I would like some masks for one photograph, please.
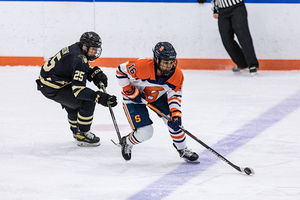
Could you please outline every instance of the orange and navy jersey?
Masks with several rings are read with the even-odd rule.
[[[124,93],[124,91],[128,91],[132,87],[130,86],[135,86],[139,90],[145,95],[147,101],[150,103],[154,102],[164,94],[167,93],[169,108],[171,112],[175,110],[179,110],[180,112],[182,93],[182,89],[184,77],[182,72],[177,66],[174,73],[169,76],[165,77],[157,75],[155,65],[153,59],[139,59],[134,61],[129,61],[120,65],[116,71],[116,76],[118,79],[119,84],[122,88],[124,90],[122,91],[124,103],[134,103]]]

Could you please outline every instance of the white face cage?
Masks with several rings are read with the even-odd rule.
[[[98,58],[99,58],[102,52],[102,48],[100,47],[97,48],[97,51],[95,55],[93,56],[88,56],[88,52],[90,47],[89,47],[86,52],[87,58],[89,61],[93,61]]]
[[[99,58],[102,52],[102,48],[100,47],[98,48],[97,49],[97,53],[95,55],[95,59]]]

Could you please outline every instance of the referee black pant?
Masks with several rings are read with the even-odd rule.
[[[255,53],[252,40],[249,29],[247,17],[247,11],[244,3],[243,3],[227,8],[223,8],[219,9],[218,21],[219,31],[221,36],[222,42],[226,50],[233,61],[241,69],[245,68],[255,66],[259,67],[257,59]],[[239,44],[234,40],[234,33],[238,40]]]

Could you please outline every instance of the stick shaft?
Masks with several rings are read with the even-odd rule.
[[[228,160],[213,149],[206,144],[191,133],[182,127],[179,128],[186,133],[188,135],[199,143],[214,154],[222,160],[237,170],[241,172],[242,172],[241,168],[235,165]]]
[[[186,133],[188,135],[199,143],[218,157],[225,162],[237,170],[241,172],[242,172],[242,169],[239,167],[235,165],[221,155],[213,149],[206,144],[191,133],[185,129],[181,126],[180,125],[180,129]],[[147,106],[163,117],[169,121],[171,121],[169,117],[168,117],[158,109],[152,105],[150,104],[145,100],[144,101],[142,100]]]
[[[121,136],[116,120],[115,116],[113,112],[112,108],[109,103],[107,103],[110,113],[115,129],[120,143],[121,139]],[[101,85],[102,89],[104,92],[105,93],[107,93],[105,88],[104,85]]]

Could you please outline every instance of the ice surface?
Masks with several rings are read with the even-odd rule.
[[[249,176],[236,170],[187,135],[188,147],[199,153],[201,162],[199,165],[185,163],[172,146],[172,141],[164,124],[153,111],[149,111],[154,124],[155,133],[152,139],[133,148],[132,160],[127,162],[123,160],[119,148],[113,145],[110,139],[118,140],[109,112],[107,108],[97,105],[91,130],[101,138],[101,146],[92,148],[77,147],[70,131],[65,110],[61,109],[60,105],[45,98],[36,88],[35,80],[38,76],[40,67],[19,67],[0,67],[1,98],[0,103],[0,199],[9,200],[19,199],[26,200],[41,199],[45,200],[92,199],[115,200],[128,199],[164,199],[173,200],[192,199],[215,200],[296,200],[300,199],[300,123],[300,71],[260,71],[259,76],[251,77],[246,71],[236,76],[230,71],[203,71],[183,70],[185,77],[182,106],[183,114],[183,124],[186,129],[233,163],[241,167],[252,167],[256,174]],[[109,78],[108,92],[118,96],[119,104],[113,109],[122,135],[128,134],[130,129],[121,105],[120,89],[114,74],[115,69],[102,68]],[[88,84],[91,88],[96,89],[94,85]]]

